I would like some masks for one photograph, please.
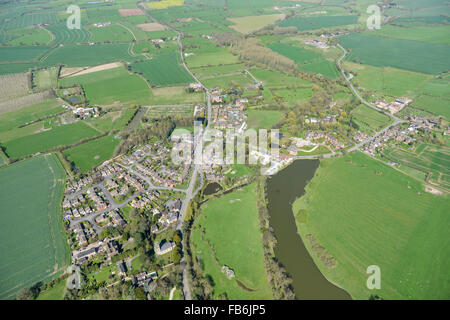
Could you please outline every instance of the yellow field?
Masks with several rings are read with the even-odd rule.
[[[151,9],[163,9],[167,8],[171,6],[181,6],[184,4],[184,0],[162,0],[158,2],[153,2],[147,3],[147,6]]]

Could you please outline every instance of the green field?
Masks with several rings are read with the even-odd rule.
[[[142,74],[143,77],[147,79],[152,86],[167,86],[181,84],[185,84],[193,81],[193,79],[190,75],[179,62],[180,59],[178,53],[172,52],[173,53],[168,53],[157,55],[151,60],[134,63],[131,66],[132,71]]]
[[[10,130],[34,120],[44,117],[56,114],[64,110],[60,104],[57,100],[46,100],[46,101],[36,104],[22,108],[6,113],[2,113],[0,117],[0,140],[5,141],[4,137],[2,137],[2,133],[5,133]]]
[[[122,107],[120,110],[114,111],[110,111],[100,117],[96,118],[91,118],[86,120],[89,124],[93,126],[98,130],[102,132],[105,132],[113,130],[121,130],[125,128],[128,123],[132,119],[134,115],[136,110],[129,108],[127,109]]]
[[[133,61],[135,58],[130,55],[128,51],[129,47],[129,44],[98,44],[96,45],[67,45],[58,47],[47,57],[43,60],[41,64],[46,65],[51,65],[64,64],[70,67],[79,67],[100,65],[101,64],[120,60],[129,61]]]
[[[54,44],[62,44],[83,43],[88,42],[91,38],[91,34],[87,30],[83,28],[79,29],[68,29],[65,22],[63,23],[56,24],[46,27],[55,37],[53,41]]]
[[[301,70],[308,72],[315,73],[319,73],[323,75],[334,79],[339,77],[339,73],[334,63],[325,59],[323,56],[313,51],[294,46],[289,45],[282,43],[276,42],[269,45],[268,46],[270,49],[294,61],[298,65]]]
[[[0,272],[1,270],[0,293],[0,299],[12,299],[21,288],[28,288],[41,281],[46,282],[59,275],[70,262],[70,252],[66,244],[65,235],[62,224],[60,205],[64,188],[64,170],[54,155],[45,155],[16,163],[0,169],[0,199],[1,207],[0,212],[2,220]]]
[[[120,139],[113,136],[106,136],[101,138],[81,144],[81,145],[65,150],[63,153],[68,161],[74,163],[75,167],[79,168],[82,173],[84,173],[97,166],[103,162],[109,159],[113,156],[114,150],[120,142]]]
[[[357,75],[353,81],[355,83],[360,87],[370,91],[373,91],[379,94],[394,97],[406,96],[412,98],[416,96],[419,92],[419,89],[432,79],[431,75],[388,67],[376,67],[368,65],[363,65],[350,62],[344,62],[344,69],[355,72]]]
[[[318,16],[314,17],[295,17],[284,20],[277,25],[284,27],[294,26],[300,31],[304,31],[325,28],[333,27],[337,26],[354,24],[357,22],[358,16]]]
[[[42,292],[41,291],[36,299],[37,300],[63,300],[66,286],[66,280],[62,280],[53,286],[53,287],[46,290]]]
[[[398,39],[413,40],[423,42],[439,44],[450,44],[449,33],[448,27],[444,25],[430,26],[423,26],[403,27],[387,25],[377,30],[367,32],[373,34],[379,36]]]
[[[389,117],[365,105],[361,105],[352,111],[352,122],[357,124],[361,129],[365,129],[364,128],[375,131],[385,126],[389,121]]]
[[[368,299],[370,295],[377,295],[384,299],[450,299],[450,284],[447,271],[450,267],[450,258],[448,254],[448,227],[450,221],[448,200],[444,197],[435,196],[425,192],[421,183],[361,153],[353,153],[344,157],[321,161],[321,165],[306,189],[306,195],[294,202],[293,209],[298,229],[308,250],[321,271],[329,280],[346,290],[356,299]],[[307,239],[308,234],[312,235],[316,240],[337,262],[336,268],[328,268],[316,255]],[[378,265],[381,271],[381,290],[370,290],[365,286],[369,275],[365,272],[369,265]]]
[[[413,102],[413,106],[424,110],[432,112],[433,114],[440,115],[444,116],[448,121],[450,118],[450,111],[449,107],[450,103],[450,98],[443,98],[435,97],[427,95],[422,95]]]
[[[17,62],[24,62],[38,59],[42,55],[51,48],[47,46],[25,46],[23,47],[0,47],[0,63]]]
[[[248,128],[258,129],[261,128],[270,129],[274,125],[278,123],[282,119],[283,112],[278,110],[247,110],[248,122]]]
[[[201,92],[188,93],[185,86],[171,86],[167,87],[152,88],[152,95],[150,105],[180,105],[202,103],[205,101],[205,93]]]
[[[200,67],[213,66],[235,64],[239,62],[238,57],[233,55],[229,53],[227,49],[223,48],[217,48],[216,50],[210,51],[204,51],[201,49],[197,52],[195,52],[193,56],[190,56],[185,59],[187,64],[191,68],[196,68]]]
[[[284,19],[284,14],[273,14],[271,15],[248,16],[244,17],[232,18],[227,19],[234,23],[231,28],[237,31],[242,33],[247,34],[260,29],[266,26],[274,23],[278,20]]]
[[[19,158],[39,152],[49,150],[55,147],[69,145],[77,142],[83,139],[93,137],[99,134],[99,132],[80,121],[73,123],[54,127],[49,130],[11,140],[3,144],[6,154],[11,158]]]
[[[33,73],[33,82],[36,87],[40,89],[43,89],[56,88],[57,86],[58,68],[45,68],[47,69],[42,69],[37,71]]]
[[[151,90],[143,79],[137,75],[131,74],[123,67],[121,66],[116,68],[94,72],[82,75],[64,78],[60,80],[60,85],[68,87],[78,84],[82,85],[86,95],[86,97],[90,104],[103,105],[108,105],[116,103],[124,103],[126,102],[138,104],[148,104],[150,100]]]
[[[400,171],[407,167],[408,169],[407,174],[416,172],[420,172],[419,175],[423,177],[429,175],[429,181],[447,190],[450,190],[450,148],[446,146],[440,146],[422,143],[413,151],[395,147],[390,147],[383,150],[383,154],[390,160],[401,165]]]
[[[450,69],[450,62],[448,58],[450,55],[450,46],[441,44],[433,44],[416,41],[396,39],[358,34],[355,33],[339,37],[339,41],[343,47],[352,50],[346,59],[348,60],[380,67],[388,66],[403,69],[430,74],[437,74],[446,70]]]
[[[271,299],[272,295],[265,271],[261,234],[259,228],[258,215],[255,196],[255,185],[253,184],[216,199],[210,200],[202,206],[202,214],[195,220],[191,244],[193,251],[193,259],[201,258],[204,274],[211,277],[214,283],[214,294],[216,298],[225,293],[229,299]],[[236,277],[231,281],[220,271],[223,264],[234,270]],[[241,281],[246,287],[256,291],[248,291],[239,286],[235,279]]]

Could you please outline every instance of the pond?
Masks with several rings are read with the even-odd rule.
[[[223,189],[221,185],[220,184],[216,182],[211,182],[213,183],[209,183],[205,188],[203,192],[204,195],[206,196],[214,194],[222,190]]]

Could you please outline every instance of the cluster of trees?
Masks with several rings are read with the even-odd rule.
[[[290,59],[275,52],[268,48],[259,45],[258,40],[254,38],[250,38],[237,42],[236,46],[232,47],[231,52],[234,54],[238,55],[240,59],[248,63],[252,64],[256,62],[263,65],[267,66],[271,69],[290,74],[297,69],[296,64]]]
[[[268,35],[290,35],[297,34],[298,31],[296,27],[294,26],[285,27],[281,27],[276,25],[270,25],[262,29],[258,30],[253,33],[253,35],[257,36]]]

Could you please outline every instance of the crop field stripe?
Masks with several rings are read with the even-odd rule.
[[[0,185],[9,191],[0,195],[4,206],[1,213],[3,227],[1,234],[2,240],[0,246],[2,254],[0,269],[2,276],[0,282],[0,297],[10,299],[21,287],[29,287],[39,281],[45,282],[53,278],[69,264],[70,257],[68,247],[65,241],[64,230],[62,225],[60,203],[62,199],[64,186],[64,172],[54,155],[50,154],[30,159],[13,164],[0,170]],[[23,202],[21,197],[25,197],[29,200]]]

